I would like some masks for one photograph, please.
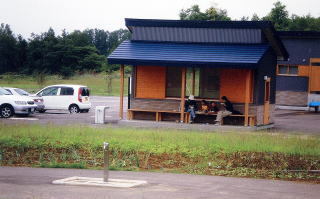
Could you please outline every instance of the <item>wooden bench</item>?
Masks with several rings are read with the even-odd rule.
[[[247,125],[251,126],[254,126],[255,124],[255,116],[253,115],[248,115],[249,120],[248,122],[249,124]],[[213,112],[207,112],[209,113],[201,112],[196,112],[196,115],[205,115],[210,116],[214,115],[212,116],[217,116],[217,113]],[[245,115],[239,114],[231,114],[233,115],[229,115],[223,118],[222,119],[221,124],[223,124],[223,119],[227,117],[245,117]],[[188,122],[189,124],[190,118],[189,116],[186,122]]]
[[[134,117],[134,112],[144,112],[155,113],[156,122],[157,121],[162,121],[162,113],[171,113],[178,114],[182,113],[180,111],[176,111],[172,110],[173,111],[167,110],[153,110],[137,109],[128,109],[128,113],[127,114],[128,116],[128,120],[132,120]],[[185,112],[184,117],[184,122],[187,122],[189,117],[189,113]]]
[[[155,117],[157,122],[162,121],[162,113],[171,113],[180,114],[180,112],[178,111],[160,110],[154,110],[136,109],[128,109],[128,120],[132,120],[134,117],[134,112],[146,112],[155,113]],[[255,124],[255,116],[253,115],[248,115],[249,119],[248,125],[250,126],[254,126]],[[190,121],[190,114],[187,112],[185,112],[184,117],[184,121],[185,123],[189,123]],[[213,116],[211,115],[217,116],[217,113],[212,113],[196,112],[196,115],[204,115]],[[233,114],[228,116],[226,117],[245,117],[245,115],[237,114]],[[223,118],[221,123],[223,124]]]

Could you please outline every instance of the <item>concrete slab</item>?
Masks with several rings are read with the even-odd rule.
[[[210,124],[195,124],[197,123],[190,124],[182,123],[170,122],[166,122],[164,121],[160,122],[141,120],[119,120],[118,124],[121,126],[133,127],[140,128],[150,128],[155,129],[153,128],[168,129],[177,129],[184,130],[209,131],[207,132],[214,131],[246,131],[244,132],[263,130],[273,128],[274,126],[273,124],[257,126],[252,127],[250,126],[247,127],[243,126],[239,126],[225,125],[217,126]]]
[[[136,180],[118,179],[109,179],[108,182],[104,182],[102,178],[97,178],[83,177],[73,176],[75,177],[70,177],[53,181],[52,183],[58,185],[68,185],[87,186],[95,186],[104,187],[123,188],[130,188],[148,184],[147,183],[147,181]]]
[[[307,106],[302,107],[298,106],[286,106],[276,105],[275,107],[276,109],[285,110],[301,111],[308,111],[311,109]]]

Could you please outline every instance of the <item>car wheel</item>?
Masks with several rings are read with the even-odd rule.
[[[69,110],[70,113],[73,114],[81,112],[80,111],[79,107],[78,106],[73,104],[74,105],[70,105]]]
[[[47,111],[43,109],[42,109],[37,111],[40,113],[45,113]]]
[[[14,113],[14,111],[12,107],[8,105],[5,105],[1,107],[0,110],[1,117],[6,118],[7,118],[11,117]]]

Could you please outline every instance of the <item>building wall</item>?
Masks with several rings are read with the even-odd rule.
[[[168,99],[161,99],[163,100],[157,99],[142,99],[132,98],[131,101],[131,106],[130,104],[131,109],[135,109],[152,110],[159,110],[174,111],[178,111],[180,107],[180,100]]]
[[[139,27],[132,27],[132,41],[148,41],[171,42],[181,42],[204,43],[245,43],[249,44],[256,43],[263,43],[264,41],[263,35],[260,29],[241,29],[219,28],[194,28],[172,27]]]
[[[308,89],[309,79],[308,77],[300,76],[286,76],[278,75],[277,78],[276,105],[294,106],[307,106],[308,100]]]
[[[310,78],[309,76],[310,80],[310,91],[313,92],[320,92],[320,66],[309,66],[311,67]],[[320,58],[319,61],[320,63]],[[319,55],[320,57],[320,54]]]
[[[165,98],[165,91],[166,71],[166,67],[156,66],[137,66],[135,70],[136,72],[136,90],[135,95],[138,99],[139,98],[162,99]]]
[[[287,50],[290,56],[288,61],[279,61],[278,64],[282,64],[301,65],[309,65],[310,63],[310,58],[315,58],[319,57],[320,53],[320,38],[305,38],[299,37],[301,38],[281,38],[281,39]]]
[[[237,103],[243,103],[246,101],[245,100],[246,78],[249,72],[250,73],[252,72],[251,71],[247,69],[223,69],[222,68],[221,73],[220,92],[221,96],[226,96],[228,97],[230,101]],[[251,87],[249,88],[251,95],[250,94],[251,103],[253,100],[253,77],[251,74],[250,77]]]
[[[276,94],[276,103],[277,105],[292,106],[307,106],[308,100],[308,92],[289,91],[288,91],[277,91]]]
[[[270,91],[270,104],[275,104],[276,81],[276,70],[277,62],[276,64],[277,57],[274,52],[270,49],[266,52],[266,54],[265,55],[260,62],[260,64],[259,68],[255,71],[254,76],[254,98],[253,100],[254,104],[259,105],[264,105],[265,89],[265,83],[264,76],[267,76],[271,78]]]
[[[285,91],[304,92],[308,92],[309,77],[295,76],[282,76],[278,75],[276,80],[277,82],[277,91]]]

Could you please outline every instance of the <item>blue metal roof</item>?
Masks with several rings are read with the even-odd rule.
[[[245,68],[256,68],[258,65],[260,60],[269,47],[267,44],[249,45],[242,45],[230,44],[226,45],[218,44],[197,44],[175,43],[140,42],[124,41],[108,58],[109,64],[145,65],[179,66],[203,66],[222,67]]]

